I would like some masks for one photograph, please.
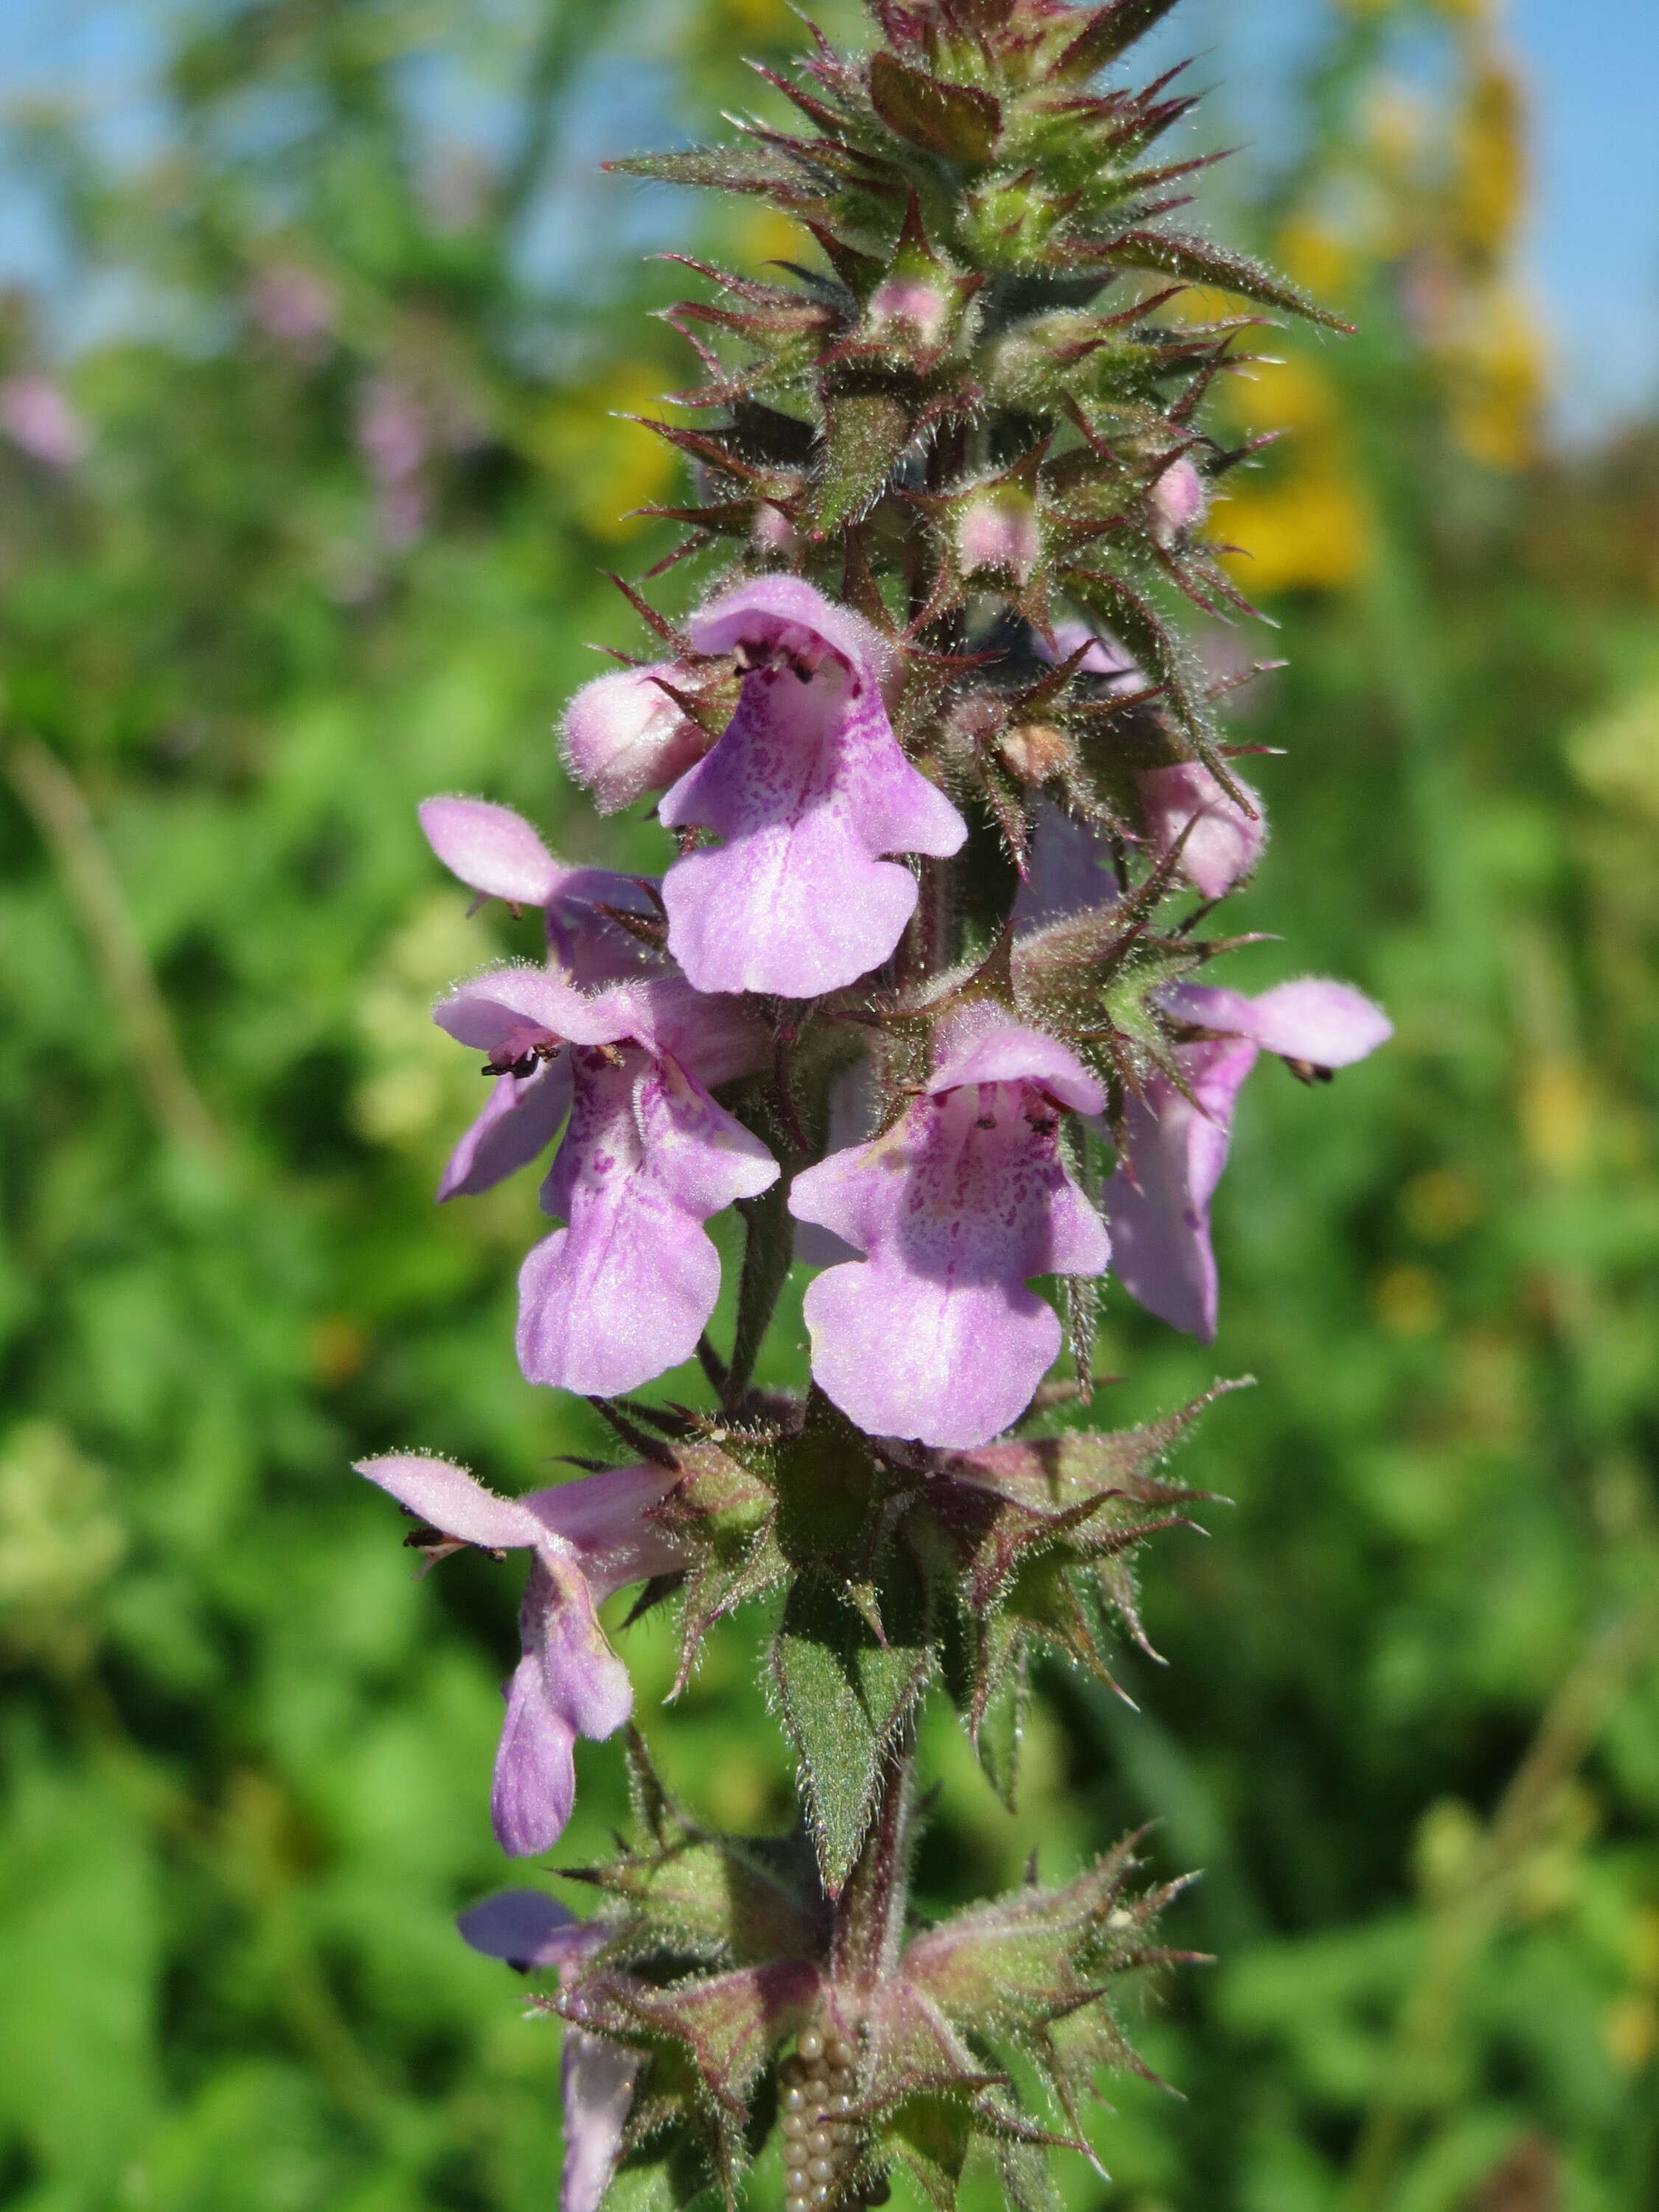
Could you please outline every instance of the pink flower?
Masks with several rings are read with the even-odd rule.
[[[655,678],[673,678],[679,673],[675,664],[665,662],[636,669],[622,669],[598,677],[582,687],[569,702],[564,721],[564,757],[572,777],[590,791],[601,814],[614,813],[652,791],[662,789],[686,773],[708,751],[711,740],[659,686]]]
[[[90,447],[87,433],[59,384],[40,374],[19,373],[0,381],[0,428],[21,451],[48,467],[64,471],[84,460]]]
[[[490,1551],[529,1548],[532,1565],[520,1615],[522,1657],[507,1686],[507,1709],[496,1758],[491,1804],[493,1828],[503,1850],[523,1856],[548,1850],[564,1830],[574,1796],[574,1737],[605,1738],[627,1719],[633,1705],[629,1674],[606,1643],[594,1608],[617,1589],[678,1566],[681,1554],[645,1515],[674,1481],[672,1472],[645,1467],[616,1469],[511,1500],[491,1492],[461,1468],[423,1455],[392,1455],[359,1462],[356,1470],[389,1492],[434,1532],[437,1540],[423,1547],[435,1559],[469,1544]]]
[[[1239,787],[1255,811],[1253,816],[1231,798],[1211,771],[1197,763],[1180,763],[1142,773],[1138,781],[1148,840],[1154,856],[1161,861],[1191,823],[1177,866],[1180,873],[1206,899],[1220,899],[1254,869],[1267,841],[1267,828],[1259,795],[1239,778]]]
[[[563,2157],[559,2199],[560,2212],[597,2212],[616,2168],[642,2057],[567,2023],[564,2029],[562,2072]],[[487,1956],[502,1959],[520,1972],[555,1967],[562,1980],[610,1938],[612,1930],[595,1922],[580,1923],[561,1905],[540,1891],[520,1889],[494,1896],[461,1916],[457,1925],[465,1942]]]
[[[789,1198],[795,1217],[828,1230],[867,1256],[819,1274],[805,1294],[814,1379],[864,1431],[963,1449],[984,1443],[1018,1418],[1060,1348],[1061,1328],[1052,1310],[1025,1286],[1029,1278],[1047,1273],[1100,1274],[1110,1256],[1105,1225],[1066,1170],[1058,1141],[1062,1111],[1098,1112],[1103,1088],[1065,1046],[994,1008],[961,1015],[948,1027],[929,1085],[884,1136],[836,1154],[796,1177]]]
[[[480,799],[443,796],[423,801],[419,811],[422,828],[437,857],[482,898],[496,897],[513,906],[542,908],[550,959],[574,982],[592,986],[617,981],[648,965],[648,951],[603,909],[650,913],[649,892],[639,880],[600,870],[567,866],[555,859],[532,827],[512,810]],[[439,1200],[480,1194],[526,1165],[550,1146],[569,1110],[573,1091],[569,1054],[538,1060],[527,1074],[498,1076],[479,1115],[462,1137],[446,1168],[437,1194]]]
[[[1392,1035],[1392,1026],[1379,1008],[1348,986],[1324,980],[1307,979],[1282,985],[1254,999],[1231,990],[1184,984],[1169,994],[1170,1011],[1218,1035],[1178,1047],[1177,1057],[1193,1098],[1185,1097],[1165,1077],[1153,1077],[1144,1101],[1132,1097],[1127,1103],[1126,1158],[1109,1182],[1104,1202],[1114,1242],[1114,1269],[1134,1298],[1161,1319],[1208,1342],[1214,1335],[1219,1289],[1210,1233],[1210,1205],[1229,1151],[1232,1115],[1240,1088],[1263,1049],[1321,1070],[1346,1066],[1364,1058]]]
[[[687,854],[668,868],[663,885],[671,950],[694,986],[705,992],[755,991],[805,999],[850,985],[891,954],[917,902],[917,883],[908,869],[878,856],[896,853],[954,854],[967,829],[953,805],[902,755],[882,702],[882,641],[869,625],[795,576],[769,575],[741,585],[691,618],[691,640],[702,653],[737,654],[745,672],[738,708],[714,748],[669,790],[658,811],[666,826],[710,830],[725,842]]]
[[[248,293],[248,310],[264,333],[301,362],[315,363],[328,353],[338,317],[339,301],[334,287],[325,278],[299,263],[281,263],[264,270],[254,281]]]
[[[719,1296],[720,1257],[702,1224],[738,1198],[759,1194],[780,1172],[766,1147],[711,1097],[708,1089],[754,1065],[763,1045],[757,1025],[743,1006],[702,1000],[678,975],[658,975],[588,997],[552,970],[519,965],[488,971],[440,1004],[434,1018],[459,1041],[486,1054],[499,1079],[535,1082],[549,1062],[569,1062],[570,1117],[542,1192],[543,1208],[568,1223],[533,1248],[520,1269],[518,1354],[527,1380],[592,1395],[629,1391],[691,1356]]]

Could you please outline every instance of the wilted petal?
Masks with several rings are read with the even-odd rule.
[[[455,1540],[492,1550],[542,1545],[546,1540],[545,1528],[524,1502],[500,1497],[455,1464],[426,1455],[386,1455],[355,1463],[355,1470],[387,1492],[418,1517]]]
[[[573,1090],[568,1054],[563,1052],[551,1060],[540,1062],[529,1076],[501,1075],[495,1079],[483,1109],[457,1145],[444,1171],[436,1195],[441,1202],[458,1195],[481,1194],[531,1162],[552,1142],[568,1109]]]
[[[629,1390],[691,1356],[719,1296],[720,1258],[702,1223],[739,1197],[755,1196],[777,1177],[778,1165],[763,1145],[668,1058],[629,1044],[613,1055],[588,1051],[577,1054],[575,1099],[566,1135],[544,1191],[544,1206],[570,1225],[542,1241],[528,1255],[520,1277],[519,1358],[526,1379],[592,1395]]]
[[[1196,1043],[1180,1048],[1179,1060],[1197,1105],[1160,1076],[1152,1079],[1145,1102],[1132,1097],[1126,1101],[1125,1165],[1120,1165],[1108,1184],[1104,1202],[1112,1237],[1114,1271],[1139,1303],[1168,1323],[1209,1342],[1215,1333],[1218,1285],[1210,1232],[1210,1203],[1226,1158],[1236,1097],[1256,1058],[1257,1046],[1242,1038]]]
[[[795,577],[766,576],[743,586],[692,619],[692,639],[706,653],[742,650],[751,661],[732,722],[708,757],[669,790],[659,811],[665,825],[709,830],[724,842],[685,855],[670,867],[663,883],[671,950],[698,990],[812,996],[851,984],[890,955],[916,904],[916,884],[908,869],[878,856],[892,853],[953,854],[966,837],[966,826],[950,801],[907,761],[892,732],[880,690],[881,643],[866,624]]]
[[[1018,1417],[1060,1346],[1060,1322],[1025,1283],[1042,1273],[1100,1273],[1110,1255],[1104,1224],[1069,1177],[1059,1152],[1057,1105],[1039,1081],[1001,1077],[964,1083],[915,1101],[894,1130],[872,1143],[834,1156],[795,1179],[789,1203],[797,1218],[820,1224],[868,1255],[864,1261],[832,1267],[809,1285],[805,1303],[815,1380],[866,1431],[961,1449],[981,1443]],[[1015,1039],[1030,1039],[1026,1058],[1045,1062],[1054,1042],[1008,1024],[1006,1035],[985,1034],[957,1054],[958,1065],[1019,1066]],[[1100,1089],[1069,1056],[1064,1079],[1093,1108]]]
[[[573,778],[589,790],[601,813],[613,813],[650,792],[664,788],[684,774],[708,750],[711,740],[672,700],[654,679],[684,680],[676,663],[665,662],[636,669],[620,669],[592,679],[573,696],[564,720],[564,757]]]
[[[1279,985],[1255,997],[1215,987],[1184,984],[1170,994],[1170,1008],[1185,1018],[1208,1028],[1246,1036],[1267,1051],[1327,1069],[1347,1066],[1367,1056],[1393,1036],[1392,1024],[1379,1007],[1352,988],[1328,979],[1306,978]]]
[[[617,2164],[635,2081],[644,2060],[638,2055],[569,2025],[565,2027],[562,2055],[563,2156],[559,2201],[560,2212],[598,2212]]]
[[[1198,763],[1180,763],[1149,771],[1139,777],[1139,787],[1149,843],[1155,857],[1161,860],[1187,831],[1177,865],[1180,874],[1207,899],[1220,899],[1255,867],[1267,839],[1265,818],[1258,794],[1239,778],[1237,786],[1255,810],[1253,816],[1231,798],[1212,773]]]

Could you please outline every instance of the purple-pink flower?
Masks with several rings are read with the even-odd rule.
[[[684,678],[675,663],[666,662],[618,670],[595,678],[576,692],[567,707],[563,727],[565,762],[573,777],[590,791],[601,814],[611,814],[681,777],[707,753],[711,741],[697,724],[686,716],[655,679]]]
[[[484,1052],[498,1079],[535,1083],[550,1062],[568,1060],[571,1093],[568,1122],[542,1192],[543,1209],[568,1223],[534,1247],[520,1269],[518,1354],[527,1380],[592,1395],[629,1391],[692,1356],[720,1293],[720,1256],[702,1223],[738,1199],[758,1195],[780,1172],[767,1147],[712,1097],[709,1089],[755,1065],[764,1042],[750,1012],[738,1002],[702,1000],[678,975],[655,975],[588,997],[552,969],[520,965],[489,970],[439,1004],[434,1018],[458,1041]]]
[[[0,428],[20,450],[48,467],[65,471],[85,459],[90,447],[86,430],[59,383],[39,373],[20,372],[0,380]]]
[[[495,1763],[491,1805],[495,1835],[507,1853],[523,1856],[550,1848],[568,1822],[574,1792],[574,1742],[577,1735],[605,1739],[627,1719],[632,1708],[632,1685],[599,1627],[595,1607],[616,1590],[680,1565],[680,1553],[646,1515],[675,1479],[670,1471],[642,1467],[611,1470],[515,1499],[501,1498],[451,1462],[419,1455],[392,1455],[358,1462],[356,1470],[384,1489],[434,1532],[437,1540],[422,1547],[434,1558],[471,1544],[489,1551],[529,1548],[532,1564],[520,1615],[522,1656],[507,1688],[507,1707]]]
[[[562,2069],[563,2156],[559,2198],[560,2212],[598,2212],[617,2165],[642,2057],[568,2024],[564,2027]],[[520,1889],[492,1897],[460,1916],[457,1926],[465,1942],[486,1956],[504,1960],[519,1972],[554,1968],[562,1980],[607,1941],[612,1932],[599,1923],[579,1921],[563,1906],[538,1890]]]
[[[1182,762],[1147,771],[1137,780],[1148,840],[1154,856],[1161,861],[1187,831],[1177,864],[1178,872],[1206,899],[1222,898],[1254,868],[1267,838],[1265,817],[1258,793],[1241,779],[1235,779],[1254,813],[1233,799],[1208,769],[1195,762]]]
[[[649,965],[648,950],[605,911],[605,908],[649,914],[649,891],[641,881],[602,870],[569,867],[555,860],[532,826],[510,809],[479,799],[442,796],[422,803],[421,824],[438,859],[483,899],[495,897],[515,908],[541,908],[550,958],[574,982],[592,986],[617,981]],[[569,1054],[539,1059],[526,1073],[498,1075],[478,1116],[459,1139],[439,1182],[438,1200],[480,1194],[526,1165],[551,1143],[569,1109],[573,1092]]]
[[[884,653],[875,629],[796,576],[767,575],[738,586],[692,617],[690,635],[700,653],[737,655],[745,672],[736,712],[710,753],[670,788],[658,811],[666,826],[710,830],[723,842],[685,854],[667,869],[663,888],[672,952],[698,990],[809,998],[850,985],[891,955],[918,901],[911,870],[881,855],[956,853],[967,827],[950,801],[904,757],[881,696]]]
[[[811,1284],[805,1298],[815,1380],[865,1431],[963,1449],[985,1443],[1020,1415],[1060,1347],[1061,1327],[1050,1307],[1027,1288],[1028,1278],[1046,1273],[1100,1274],[1110,1257],[1106,1226],[1065,1166],[1059,1136],[1062,1112],[1097,1113],[1104,1100],[1101,1085],[1064,1045],[994,1008],[959,1014],[942,1037],[930,1084],[884,1136],[835,1154],[794,1179],[790,1210],[840,1237],[866,1257],[828,1269]]]
[[[1378,1007],[1349,986],[1312,978],[1283,984],[1254,999],[1231,990],[1200,985],[1181,985],[1168,996],[1168,1011],[1217,1035],[1180,1045],[1176,1054],[1191,1098],[1161,1075],[1152,1079],[1144,1098],[1127,1101],[1126,1157],[1108,1184],[1104,1204],[1113,1237],[1115,1272],[1139,1304],[1169,1323],[1210,1342],[1215,1334],[1218,1287],[1210,1229],[1211,1201],[1228,1154],[1233,1110],[1243,1083],[1263,1049],[1315,1069],[1342,1068],[1366,1056],[1392,1036],[1392,1025]]]

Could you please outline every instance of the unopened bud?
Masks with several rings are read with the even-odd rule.
[[[1208,493],[1205,480],[1191,458],[1183,454],[1164,471],[1152,487],[1150,501],[1152,535],[1160,545],[1170,547],[1200,524],[1207,512]]]
[[[935,344],[943,333],[951,305],[949,292],[939,283],[917,275],[895,273],[884,280],[870,297],[867,309],[868,325],[873,335],[912,334],[925,345]]]
[[[1010,485],[971,500],[961,511],[957,523],[957,552],[962,568],[966,575],[989,570],[1006,576],[1021,585],[1029,580],[1039,556],[1041,544],[1036,507],[1028,495]]]
[[[1014,776],[1029,786],[1042,785],[1060,770],[1071,757],[1071,745],[1064,730],[1050,723],[1027,723],[1011,727],[1001,735],[998,748],[1002,762]]]
[[[1255,810],[1254,817],[1231,798],[1209,770],[1198,763],[1180,763],[1144,773],[1138,781],[1146,836],[1154,854],[1161,860],[1191,823],[1177,866],[1180,874],[1206,899],[1221,898],[1253,869],[1266,842],[1267,829],[1259,796],[1240,779],[1237,787]]]
[[[757,508],[751,529],[751,540],[757,550],[763,553],[786,556],[793,553],[798,544],[797,533],[787,515],[781,508],[763,501]]]
[[[601,813],[613,813],[650,792],[665,788],[702,757],[710,740],[658,686],[654,678],[673,678],[678,665],[667,662],[605,674],[583,686],[570,701],[564,720],[564,760],[573,777],[590,791]]]

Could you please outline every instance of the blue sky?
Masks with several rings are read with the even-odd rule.
[[[1559,423],[1571,436],[1659,403],[1659,0],[1508,0],[1509,34],[1530,84],[1534,124],[1535,210],[1527,245],[1527,271],[1554,343]],[[136,152],[154,143],[158,115],[148,96],[156,0],[0,0],[0,101],[72,92],[99,112],[110,143]],[[1180,20],[1187,42],[1215,40],[1213,77],[1232,72],[1244,115],[1268,123],[1274,97],[1316,11],[1308,0],[1190,0]],[[52,242],[23,181],[0,176],[0,281],[50,277]]]

